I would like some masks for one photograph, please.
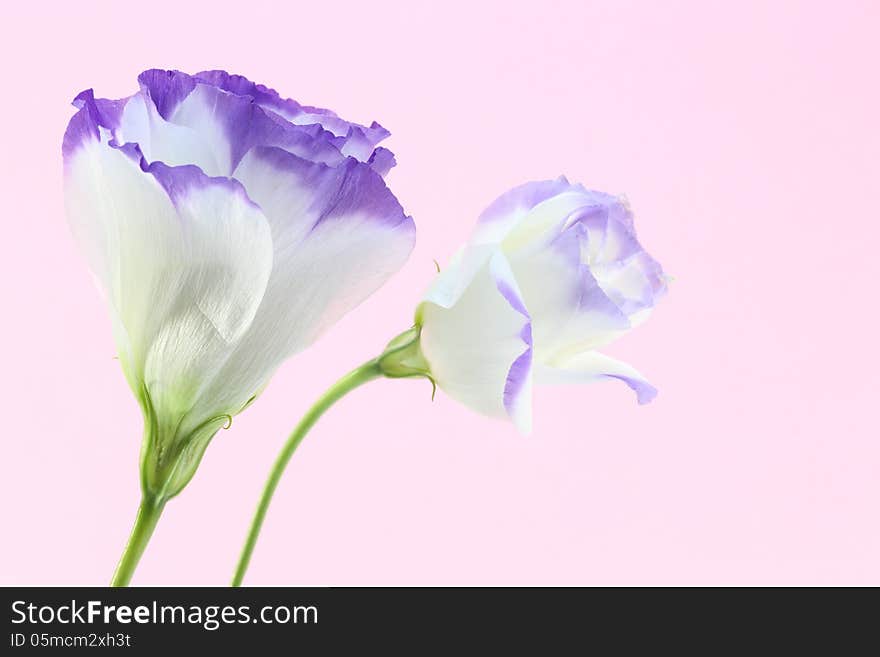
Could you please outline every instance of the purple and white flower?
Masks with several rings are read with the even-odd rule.
[[[214,70],[191,76],[177,71],[149,70],[139,75],[139,91],[121,100],[97,99],[89,89],[75,98],[76,111],[63,140],[65,199],[72,229],[109,303],[119,357],[127,379],[143,407],[147,422],[146,448],[145,481],[165,498],[178,492],[192,474],[211,435],[259,394],[283,359],[311,344],[324,330],[377,289],[404,264],[414,244],[415,226],[382,179],[395,162],[389,150],[376,146],[389,133],[375,122],[370,127],[347,122],[328,110],[304,106],[246,78]]]
[[[642,248],[635,235],[632,212],[624,199],[558,180],[528,183],[501,196],[483,213],[470,240],[437,277],[417,311],[421,351],[434,382],[453,398],[484,414],[511,418],[524,433],[531,427],[531,390],[534,383],[586,382],[611,378],[621,380],[634,390],[640,403],[649,402],[657,392],[635,368],[596,351],[645,320],[666,288],[666,279],[659,264]]]

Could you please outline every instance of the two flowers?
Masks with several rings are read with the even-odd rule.
[[[120,363],[146,418],[140,471],[144,502],[115,583],[126,584],[165,503],[189,483],[212,436],[257,397],[284,359],[309,346],[323,331],[376,290],[404,264],[415,242],[415,227],[383,180],[395,161],[391,152],[377,144],[389,134],[380,126],[351,124],[327,110],[300,105],[244,78],[215,70],[191,76],[175,71],[150,70],[139,76],[140,91],[122,100],[96,99],[90,90],[80,94],[63,142],[67,210],[72,229],[108,301]],[[666,286],[663,271],[636,241],[631,212],[624,200],[559,180],[523,184],[500,197],[481,216],[470,240],[440,273],[416,309],[414,326],[390,343],[384,353],[353,372],[330,391],[312,421],[338,396],[376,376],[425,376],[446,393],[479,412],[512,419],[524,432],[530,430],[532,384],[617,378],[634,389],[640,402],[649,401],[656,392],[635,369],[596,351],[645,319]],[[289,456],[310,425],[291,437]]]

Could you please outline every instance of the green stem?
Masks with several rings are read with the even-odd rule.
[[[348,373],[327,390],[309,410],[292,432],[273,466],[267,481],[250,527],[249,533],[241,553],[231,586],[240,586],[250,561],[256,542],[274,493],[289,461],[300,443],[311,428],[323,414],[327,410],[337,401],[352,390],[368,382],[384,375],[379,363],[379,359],[373,359]]]
[[[121,587],[128,586],[132,576],[156,526],[163,510],[165,502],[145,494],[140,504],[132,531],[113,576],[110,585],[114,587]]]

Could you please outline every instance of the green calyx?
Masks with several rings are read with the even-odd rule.
[[[221,428],[227,428],[231,423],[231,416],[223,415],[207,420],[184,436],[180,430],[180,420],[170,422],[156,414],[148,391],[145,386],[140,397],[144,418],[144,432],[140,460],[141,487],[145,497],[163,503],[181,492],[192,478],[210,441]]]
[[[158,413],[146,385],[140,384],[138,398],[144,415],[144,435],[141,448],[140,467],[142,498],[131,534],[112,578],[110,586],[127,586],[150,539],[167,501],[181,492],[192,478],[210,441],[220,428],[228,427],[232,419],[230,415],[219,415],[203,422],[193,429],[180,430],[186,413]]]
[[[430,367],[422,352],[420,342],[421,326],[417,324],[390,341],[383,352],[376,361],[379,368],[383,375],[390,378],[400,378],[421,377],[429,379],[436,390],[436,385],[430,370]]]

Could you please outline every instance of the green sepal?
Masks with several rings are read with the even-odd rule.
[[[420,342],[421,326],[417,324],[411,328],[392,339],[377,360],[378,367],[384,376],[391,378],[403,378],[420,377],[429,379],[436,393],[436,384],[427,361],[422,352]]]
[[[206,449],[214,435],[222,428],[228,428],[232,419],[230,415],[222,415],[209,419],[184,436],[180,431],[181,417],[171,421],[157,416],[148,391],[144,385],[140,397],[144,418],[144,432],[140,460],[141,487],[145,496],[164,502],[181,492],[193,477]]]

